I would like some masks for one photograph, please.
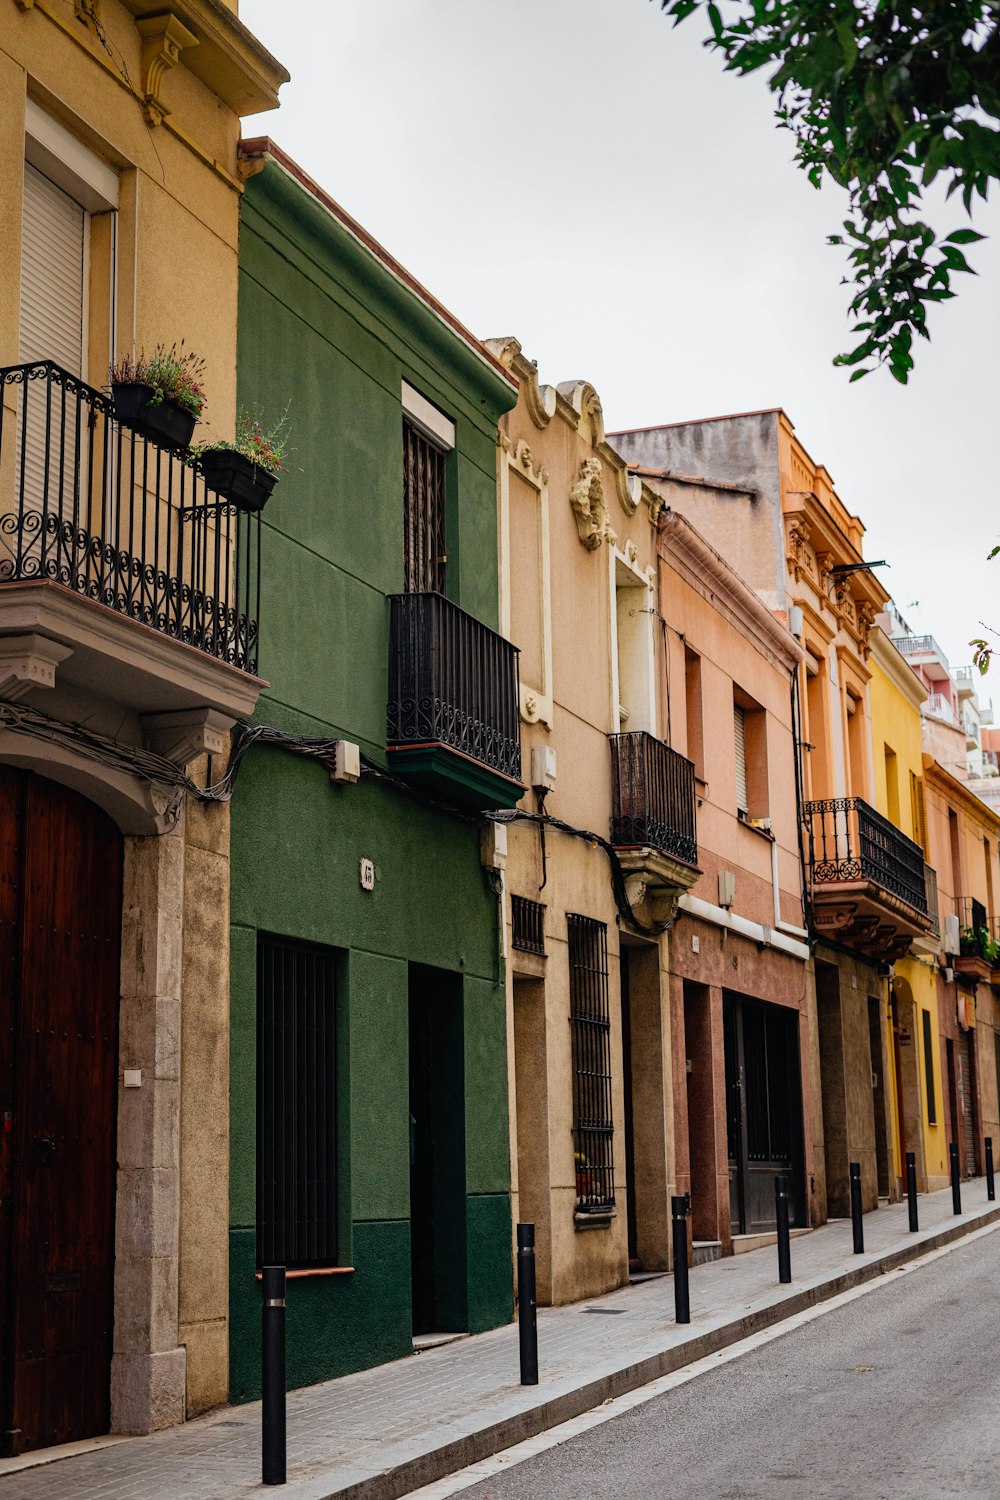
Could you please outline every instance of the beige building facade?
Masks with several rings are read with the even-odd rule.
[[[14,1452],[106,1432],[150,1432],[227,1399],[229,808],[198,801],[195,790],[222,775],[233,721],[252,712],[259,690],[252,564],[260,527],[219,502],[173,446],[127,424],[107,392],[109,364],[122,355],[183,342],[205,358],[207,402],[199,437],[231,437],[235,422],[239,115],[275,106],[285,73],[238,21],[235,5],[179,0],[169,8],[131,1],[17,0],[0,20],[0,241],[6,273],[0,293],[0,770],[4,890],[13,896],[3,943],[5,1048],[0,1052],[0,1104],[9,1123],[1,1169],[0,1278],[9,1286],[0,1381],[5,1449]]]
[[[522,766],[530,791],[507,831],[505,894],[513,1218],[535,1223],[539,1301],[561,1304],[622,1285],[632,1271],[666,1269],[670,1261],[670,1196],[676,1191],[667,930],[680,895],[698,877],[693,767],[666,743],[662,711],[663,635],[658,610],[656,528],[661,505],[606,442],[597,391],[583,381],[545,387],[514,339],[488,345],[520,382],[519,404],[499,425],[501,631],[520,647]]]

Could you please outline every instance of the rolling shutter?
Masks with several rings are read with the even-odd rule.
[[[71,374],[82,376],[84,327],[85,209],[26,161],[23,198],[19,352],[22,363],[51,360]],[[75,401],[59,400],[48,383],[32,382],[26,417],[17,424],[17,461],[19,465],[22,438],[26,449],[24,499],[27,510],[57,512],[74,521],[78,485],[67,483],[76,450],[78,407]]]
[[[745,711],[740,705],[734,705],[735,760],[736,764],[736,803],[738,811],[748,815],[748,800],[745,734]]]
[[[20,358],[22,362],[50,359],[77,376],[82,375],[83,349],[85,210],[29,163],[25,163],[20,302]]]

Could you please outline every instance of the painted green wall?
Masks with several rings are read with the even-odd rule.
[[[465,1128],[466,1321],[473,1331],[511,1318],[510,1223],[504,1001],[499,959],[497,897],[479,863],[479,824],[369,775],[353,786],[334,785],[322,764],[269,745],[251,749],[240,769],[233,804],[232,850],[231,1203],[231,1390],[234,1401],[259,1395],[259,1288],[255,1277],[256,977],[258,931],[322,943],[338,949],[338,1105],[341,1262],[354,1272],[288,1283],[288,1384],[301,1386],[410,1352],[408,965],[422,963],[458,976],[463,1009],[464,1097],[455,1105]],[[449,468],[448,594],[465,609],[497,627],[495,434],[497,418],[515,399],[500,377],[279,166],[270,163],[246,185],[240,249],[239,389],[241,402],[267,419],[288,407],[294,455],[264,515],[260,672],[267,682],[256,717],[291,732],[353,739],[373,762],[384,767],[389,593],[402,591],[402,379],[440,406],[456,424],[456,450]],[[375,862],[376,889],[364,893],[357,877],[362,856]]]

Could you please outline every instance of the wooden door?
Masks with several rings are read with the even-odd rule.
[[[5,1123],[0,1244],[3,1289],[0,1382],[5,1449],[16,1453],[108,1431],[113,1285],[116,1096],[123,847],[120,833],[103,812],[69,790],[25,773],[0,767],[0,897],[3,1053],[0,1057],[0,1110]]]

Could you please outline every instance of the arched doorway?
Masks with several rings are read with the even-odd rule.
[[[23,770],[0,765],[0,1412],[3,1452],[14,1453],[107,1432],[109,1422],[109,1375],[112,1350],[117,1077],[123,838],[107,815],[77,793]]]

